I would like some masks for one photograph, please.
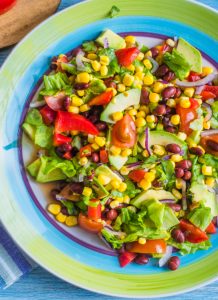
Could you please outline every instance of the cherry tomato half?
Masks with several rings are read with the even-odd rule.
[[[79,226],[85,230],[93,233],[97,233],[101,231],[103,227],[102,223],[98,222],[94,220],[89,219],[89,218],[81,213],[80,213],[78,218],[78,222]]]

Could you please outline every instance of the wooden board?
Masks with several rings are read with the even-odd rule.
[[[17,0],[16,5],[10,10],[4,14],[0,15],[0,48],[15,44],[21,39],[32,29],[38,24],[47,18],[55,12],[61,0]]]

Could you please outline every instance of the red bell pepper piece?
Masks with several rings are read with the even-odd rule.
[[[144,178],[146,171],[145,171],[141,169],[137,170],[132,170],[128,175],[129,178],[135,182],[139,182]]]
[[[111,90],[109,91],[103,92],[103,93],[95,97],[89,101],[89,105],[91,106],[98,105],[104,105],[108,104],[111,100],[113,96],[113,91]]]
[[[205,231],[207,233],[212,234],[216,233],[216,228],[213,222],[211,222],[208,226]]]
[[[55,111],[62,110],[64,107],[64,102],[66,98],[66,97],[65,93],[61,92],[55,95],[49,96],[44,96],[44,98],[48,106]]]
[[[40,113],[42,117],[43,121],[46,125],[51,125],[55,120],[56,116],[56,112],[53,110],[47,105],[46,105],[38,111],[40,112]]]
[[[101,204],[99,200],[97,199],[91,199],[93,200],[89,200],[95,204],[95,206],[89,205],[88,208],[88,218],[94,220],[102,219],[101,218]]]
[[[203,91],[207,91],[212,93],[215,94],[216,97],[218,97],[218,86],[215,86],[205,85],[204,89],[203,90]]]
[[[54,132],[53,141],[53,145],[55,146],[59,146],[66,143],[70,143],[72,140],[72,138],[61,134],[55,133]]]
[[[58,110],[57,115],[55,122],[55,132],[58,133],[69,131],[76,130],[90,134],[94,135],[98,135],[99,133],[98,129],[88,120],[81,115],[72,113],[65,111],[59,111]]]
[[[196,109],[200,106],[199,102],[195,99],[193,98],[188,99],[190,100],[191,105],[189,109]]]
[[[188,79],[189,82],[193,82],[197,81],[201,79],[200,74],[195,72],[191,71],[187,79]]]
[[[133,261],[137,255],[136,253],[127,252],[127,251],[119,255],[119,262],[121,267],[124,267]]]
[[[216,95],[213,93],[209,91],[203,91],[201,92],[202,100],[207,100],[212,98],[212,99],[216,98]]]
[[[139,49],[135,47],[131,47],[131,48],[120,49],[115,52],[117,58],[120,65],[126,67],[128,67],[136,58],[140,52]]]
[[[190,127],[190,123],[194,120],[198,118],[198,113],[197,115],[196,107],[195,109],[190,107],[188,108],[183,108],[178,104],[176,107],[176,111],[180,116],[180,126],[179,130],[186,133],[188,135],[190,135],[192,131],[192,130]],[[195,102],[191,101],[192,105],[194,105],[193,103]]]
[[[87,157],[91,156],[92,152],[92,150],[91,145],[87,145],[81,148],[80,147],[79,155],[80,153],[80,157]]]
[[[71,160],[72,158],[72,154],[69,150],[69,152],[64,153],[63,157],[68,160]]]
[[[108,161],[108,151],[104,149],[103,149],[101,150],[100,151],[100,162],[103,163],[108,163],[109,159]]]
[[[204,241],[208,240],[208,237],[206,233],[199,228],[189,222],[190,221],[185,220],[181,220],[180,223],[180,228],[185,234],[186,240],[192,243],[200,243]]]

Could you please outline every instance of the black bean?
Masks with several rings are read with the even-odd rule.
[[[107,124],[105,122],[101,121],[100,121],[95,124],[96,128],[100,131],[103,131],[107,129]]]
[[[174,96],[176,98],[180,97],[181,93],[182,93],[181,89],[177,87],[176,90],[176,92]]]
[[[159,179],[155,179],[152,181],[152,185],[156,188],[163,186],[162,185],[161,181],[157,180]]]
[[[84,90],[88,88],[89,88],[89,83],[75,83],[74,88],[77,90]]]
[[[56,197],[57,194],[59,194],[60,190],[56,189],[52,189],[50,192],[51,197],[55,200],[57,200]]]
[[[107,214],[107,219],[108,219],[112,221],[116,219],[118,215],[117,211],[115,209],[111,209]]]
[[[159,105],[155,108],[155,109],[153,113],[156,115],[160,115],[159,116],[167,114],[166,113],[166,106],[162,104],[161,104]]]
[[[176,132],[176,128],[172,126],[166,126],[165,129],[167,132],[174,133]]]
[[[99,117],[95,115],[92,115],[88,117],[88,120],[94,124],[98,121],[99,121]]]
[[[192,175],[191,171],[186,170],[184,173],[183,179],[186,180],[190,180],[192,176]]]
[[[55,148],[55,152],[58,156],[62,158],[65,152],[65,150],[64,152],[61,146],[59,146]]]
[[[147,105],[149,102],[149,92],[146,87],[142,87],[141,92],[140,103],[143,104]]]
[[[189,160],[182,160],[176,163],[176,167],[184,169],[190,169],[192,165],[192,162]]]
[[[74,156],[80,151],[75,147],[73,147],[71,151],[72,156]]]
[[[72,150],[72,145],[69,143],[64,143],[64,144],[60,146],[63,150],[63,152],[68,152]]]

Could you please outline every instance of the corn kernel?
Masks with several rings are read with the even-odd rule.
[[[129,44],[135,44],[136,40],[134,36],[128,35],[130,36],[126,36],[125,38],[125,42]]]
[[[120,82],[121,82],[121,78],[120,75],[117,75],[114,77],[115,81]]]
[[[123,84],[126,86],[131,86],[133,84],[134,80],[134,76],[127,74],[125,74],[123,78]]]
[[[137,60],[142,61],[144,57],[144,53],[140,52],[136,58]]]
[[[174,47],[175,45],[175,41],[171,39],[167,39],[166,42],[166,44],[170,46],[170,47]]]
[[[121,175],[125,175],[124,176],[129,174],[130,171],[129,170],[127,167],[123,166],[120,170]]]
[[[110,206],[112,209],[117,207],[118,205],[119,207],[119,201],[115,200],[114,200],[110,202]]]
[[[138,115],[137,114],[137,110],[135,109],[130,109],[128,112],[129,115],[132,116]]]
[[[170,161],[171,159],[171,161],[176,163],[177,162],[181,161],[183,159],[181,155],[179,154],[175,154],[171,155]]]
[[[120,83],[120,84],[117,85],[117,88],[120,93],[124,92],[125,90],[125,85]]]
[[[143,105],[141,106],[140,107],[140,111],[146,112],[145,113],[146,116],[149,112],[149,110],[148,106],[144,105]]]
[[[103,65],[108,65],[110,62],[110,60],[108,56],[104,55],[103,55],[101,56],[100,57],[100,63]]]
[[[214,187],[215,183],[215,178],[211,177],[207,177],[205,181],[206,185],[208,185],[210,187]]]
[[[155,122],[156,120],[155,116],[153,115],[147,115],[146,117],[146,121],[149,123]]]
[[[145,179],[142,179],[139,184],[139,186],[145,190],[149,189],[151,186],[151,182]]]
[[[180,97],[180,99],[179,103],[182,108],[189,108],[191,105],[190,101],[188,97]]]
[[[100,148],[98,144],[94,143],[92,143],[91,146],[94,150],[98,150]]]
[[[111,185],[114,189],[118,189],[120,185],[120,181],[116,179],[112,179],[110,183]]]
[[[156,93],[150,92],[149,97],[150,102],[155,103],[157,103],[160,99],[160,95]]]
[[[107,140],[103,137],[96,136],[95,139],[95,143],[101,147],[103,147],[105,145],[106,141]]]
[[[87,56],[88,59],[93,60],[97,59],[97,55],[94,53],[89,53]]]
[[[143,79],[145,75],[142,71],[139,71],[135,73],[135,76],[136,80],[142,80]]]
[[[88,161],[87,157],[82,157],[81,159],[80,157],[79,163],[82,167],[83,166],[87,164],[88,162]]]
[[[194,93],[195,93],[195,89],[193,88],[185,88],[184,91],[185,96],[190,97],[190,98],[193,97]]]
[[[150,50],[146,52],[145,55],[146,56],[152,57],[152,52]]]
[[[76,81],[79,83],[88,83],[90,81],[90,77],[89,73],[85,72],[81,72],[83,73],[79,73],[76,78]]]
[[[143,68],[144,70],[143,66],[136,66],[135,68],[135,72],[143,72]]]
[[[124,192],[127,188],[127,184],[123,182],[121,182],[119,187],[118,190],[120,192]]]
[[[209,66],[205,66],[207,67],[203,67],[202,70],[202,75],[205,76],[209,75],[209,74],[213,73],[213,68]]]
[[[178,200],[182,199],[182,195],[178,190],[174,189],[172,189],[172,193]]]
[[[146,115],[144,111],[139,111],[137,114],[137,118],[141,118],[140,117],[144,118]]]
[[[143,157],[149,157],[149,154],[147,150],[144,150],[142,153]]]
[[[150,171],[151,172],[146,172],[144,176],[144,180],[145,179],[148,181],[152,182],[155,178],[155,173]]]
[[[142,245],[146,244],[146,239],[142,237],[141,236],[138,240],[138,243]]]
[[[185,141],[187,137],[187,135],[183,132],[178,132],[177,136],[180,140]]]
[[[69,112],[76,114],[80,113],[79,112],[79,107],[73,106],[69,106],[68,111]]]
[[[203,165],[202,168],[202,174],[206,176],[211,176],[212,174],[212,170],[213,172],[212,167],[212,166]]]
[[[67,216],[65,215],[60,212],[60,213],[56,215],[56,220],[61,223],[64,223],[66,220]]]
[[[82,194],[85,196],[89,197],[89,195],[90,197],[92,193],[92,189],[88,187],[84,187]]]
[[[99,182],[103,185],[106,185],[110,183],[111,179],[111,178],[103,174],[99,174],[98,178]]]
[[[122,149],[121,156],[126,157],[132,154],[132,150],[130,149],[124,149],[123,151]]]
[[[88,134],[88,142],[90,143],[94,143],[95,136],[90,134]]]
[[[146,58],[146,59],[143,60],[143,63],[145,67],[149,70],[151,70],[153,66],[152,65],[152,64],[150,60]]]
[[[153,148],[153,153],[159,156],[164,156],[162,155],[166,154],[165,148],[161,145],[154,145]]]
[[[178,189],[182,189],[183,185],[183,179],[179,178],[176,178],[176,188]]]
[[[110,87],[105,90],[107,91],[112,91],[113,95],[113,97],[117,94],[117,90],[115,88],[111,87]]]
[[[146,122],[144,118],[142,117],[140,117],[136,119],[135,122],[136,127],[141,127],[145,126]]]
[[[130,197],[127,195],[126,194],[123,198],[123,203],[128,204],[130,203]]]
[[[110,149],[111,154],[115,156],[119,155],[121,152],[121,148],[119,148],[115,146],[111,146]]]
[[[112,114],[112,118],[114,121],[118,121],[122,119],[123,117],[123,116],[122,112],[116,112]]]
[[[135,70],[135,66],[132,64],[131,64],[125,68],[128,69],[130,71],[134,72]]]
[[[163,83],[156,81],[154,84],[153,88],[153,92],[157,93],[161,93],[164,88],[165,87]]]
[[[180,122],[180,116],[177,114],[176,114],[172,116],[170,120],[173,125],[178,125]]]
[[[72,227],[77,225],[78,221],[77,222],[77,217],[75,216],[67,216],[65,222],[65,223],[68,227]]]
[[[203,128],[206,129],[210,129],[211,124],[210,121],[205,121],[207,122],[203,122]]]
[[[83,97],[85,93],[85,91],[83,90],[77,90],[77,92],[78,96]]]
[[[166,103],[167,105],[168,106],[172,108],[176,107],[176,101],[175,100],[170,98],[171,99],[168,99]]]
[[[143,83],[148,86],[152,85],[154,81],[154,79],[153,75],[149,74],[145,75],[143,79]],[[156,95],[158,95],[157,93]]]
[[[80,106],[80,112],[84,112],[90,110],[90,106],[86,104],[84,104]]]
[[[52,203],[53,204],[49,204],[47,208],[47,209],[51,214],[56,215],[60,213],[61,209],[61,205]]]
[[[106,65],[102,65],[100,68],[100,72],[101,76],[106,76],[108,73],[108,69]]]
[[[116,197],[115,200],[119,202],[119,203],[123,203],[123,197]]]
[[[83,104],[83,100],[80,98],[74,95],[73,97],[72,95],[71,102],[73,106],[81,106]]]
[[[92,61],[91,62],[92,68],[93,68],[95,72],[96,70],[96,72],[100,70],[101,66],[101,64],[96,60]]]
[[[79,134],[79,131],[77,130],[74,130],[70,131],[70,133],[73,137],[74,136]]]

